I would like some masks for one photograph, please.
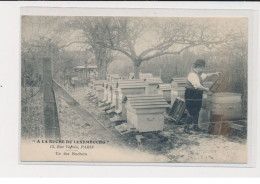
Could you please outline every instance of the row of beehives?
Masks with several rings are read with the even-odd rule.
[[[117,114],[110,121],[125,121],[133,126],[137,130],[140,132],[159,131],[164,129],[164,116],[166,109],[170,107],[178,96],[183,98],[185,89],[184,86],[186,82],[186,78],[174,78],[170,84],[164,84],[160,78],[152,77],[149,75],[143,75],[147,78],[139,77],[142,79],[122,79],[117,75],[111,75],[108,80],[97,80],[90,84],[90,91],[89,95],[93,97],[90,98],[98,100],[100,108],[108,113],[112,113]]]
[[[159,131],[164,129],[164,114],[167,108],[172,107],[177,97],[178,98],[184,98],[186,78],[173,78],[170,84],[164,84],[160,78],[156,78],[151,75],[146,74],[140,75],[140,79],[122,79],[117,75],[110,75],[108,80],[97,80],[90,84],[90,95],[99,102],[99,107],[106,112],[116,114],[110,121],[125,121],[133,126],[137,130],[140,132]],[[206,129],[211,116],[210,113],[220,115],[223,119],[228,120],[241,119],[241,94],[229,93],[217,93],[210,96],[206,93],[203,93],[202,108],[199,119],[205,126],[201,128]],[[205,82],[204,86],[209,87],[214,83],[212,82]],[[202,122],[208,122],[206,124]]]

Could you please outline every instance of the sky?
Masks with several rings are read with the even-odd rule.
[[[23,16],[21,20],[22,22],[21,33],[22,43],[23,45],[23,41],[28,41],[37,40],[45,38],[51,39],[60,45],[65,45],[75,40],[80,41],[85,41],[84,35],[82,38],[82,31],[78,30],[71,30],[69,26],[63,24],[67,21],[70,21],[71,17],[35,16]],[[212,36],[213,36],[227,32],[229,29],[236,33],[239,29],[243,30],[247,30],[247,26],[248,22],[246,18],[182,18],[178,18],[141,18],[146,25],[146,29],[145,33],[140,36],[137,40],[135,47],[137,54],[139,54],[146,49],[151,47],[157,43],[158,39],[163,37],[164,35],[158,34],[162,26],[171,21],[178,20],[183,23],[184,22],[191,19],[195,20],[199,25],[203,25],[210,24],[211,26]],[[80,43],[74,43],[65,49],[72,50],[78,50],[83,51],[87,48],[89,48],[89,45]],[[181,46],[177,46],[175,49],[179,50]],[[77,16],[72,18],[77,19]]]

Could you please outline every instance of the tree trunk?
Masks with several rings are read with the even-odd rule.
[[[140,67],[140,65],[134,65],[134,71],[136,80],[137,79],[139,79]]]
[[[103,63],[103,64],[98,67],[98,79],[101,80],[105,80],[106,79],[106,75],[107,69],[106,64]]]

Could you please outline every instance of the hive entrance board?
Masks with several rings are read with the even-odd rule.
[[[176,98],[176,99],[173,104],[172,107],[169,112],[169,116],[173,119],[171,120],[174,120],[176,124],[178,124],[180,120],[184,113],[185,109],[185,104],[184,99],[180,98]]]

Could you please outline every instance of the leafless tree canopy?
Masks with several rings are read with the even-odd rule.
[[[233,30],[229,28],[223,29],[219,24],[218,20],[214,19],[210,21],[206,19],[188,18],[142,18],[120,17],[80,17],[77,22],[78,27],[82,29],[89,43],[95,48],[99,47],[116,51],[123,54],[134,62],[136,76],[138,76],[140,66],[143,61],[147,61],[160,56],[172,54],[180,54],[187,49],[198,46],[203,46],[209,49],[222,44],[230,42],[234,36]]]
[[[40,57],[47,54],[54,58],[55,71],[63,70],[63,65],[72,66],[76,60],[80,60],[81,64],[94,62],[98,67],[99,78],[104,80],[109,64],[114,68],[118,67],[114,64],[118,59],[122,63],[126,60],[132,62],[133,69],[136,77],[138,77],[142,63],[162,63],[165,58],[172,58],[172,61],[168,64],[177,63],[169,77],[179,73],[183,73],[177,65],[186,66],[185,71],[189,70],[187,61],[183,60],[185,53],[191,53],[196,57],[202,57],[222,69],[224,65],[228,65],[232,62],[243,69],[243,75],[247,76],[247,57],[247,19],[243,18],[217,18],[167,17],[163,18],[153,17],[36,17],[24,16],[22,19],[22,55],[23,61],[29,58],[38,61]],[[86,54],[80,59],[80,55],[71,53],[79,50]],[[169,65],[165,70],[171,67]],[[241,64],[237,63],[241,60]]]

